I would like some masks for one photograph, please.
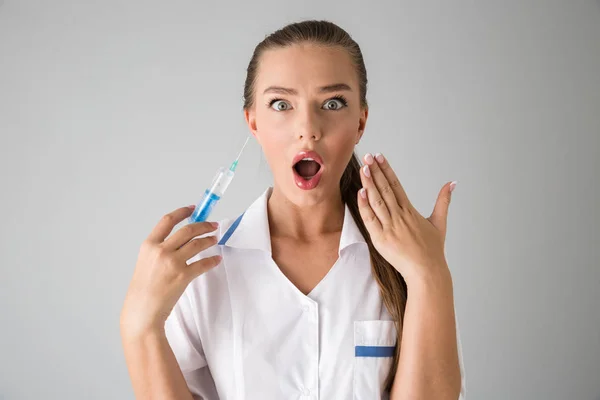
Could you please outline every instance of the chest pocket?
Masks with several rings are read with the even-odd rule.
[[[354,400],[364,400],[385,399],[388,395],[384,395],[384,384],[388,374],[392,365],[394,352],[397,339],[397,332],[394,321],[384,320],[372,320],[368,321],[354,321],[354,375],[353,386]]]

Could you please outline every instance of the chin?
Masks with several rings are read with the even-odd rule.
[[[333,194],[333,188],[330,187],[326,179],[322,179],[316,187],[307,190],[296,185],[293,181],[289,184],[279,187],[285,187],[285,193],[283,193],[288,200],[298,207],[308,207],[315,206],[328,200]]]

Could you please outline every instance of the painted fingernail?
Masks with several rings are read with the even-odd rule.
[[[367,165],[366,164],[363,168],[363,173],[364,173],[366,177],[370,177],[371,176],[369,166]]]
[[[374,160],[372,155],[369,153],[367,153],[364,157],[365,162],[369,165],[373,164]]]
[[[450,185],[450,192],[452,192],[456,186],[457,182],[458,181],[453,181]]]
[[[366,193],[366,189],[363,188],[359,190],[359,192],[362,198],[365,199],[366,199],[367,195]]]
[[[378,163],[382,163],[384,162],[384,158],[382,154],[381,153],[377,153],[375,156],[376,159]]]

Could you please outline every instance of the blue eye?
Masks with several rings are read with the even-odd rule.
[[[346,101],[343,97],[339,96],[340,97],[335,97],[326,101],[323,107],[327,110],[338,110],[348,105]]]
[[[275,110],[278,111],[286,111],[290,109],[291,109],[291,105],[285,101],[279,99],[275,99],[270,102],[269,106]]]
[[[347,106],[347,100],[342,96],[336,96],[331,98],[324,103],[323,108],[327,110],[336,111],[341,109]],[[292,107],[291,104],[285,100],[276,98],[272,100],[268,103],[268,106],[276,111],[287,111],[293,108]]]

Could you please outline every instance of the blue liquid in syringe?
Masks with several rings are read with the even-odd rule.
[[[201,202],[196,208],[190,219],[194,222],[202,222],[206,221],[213,208],[220,199],[220,196],[209,192],[209,189],[207,189]]]

